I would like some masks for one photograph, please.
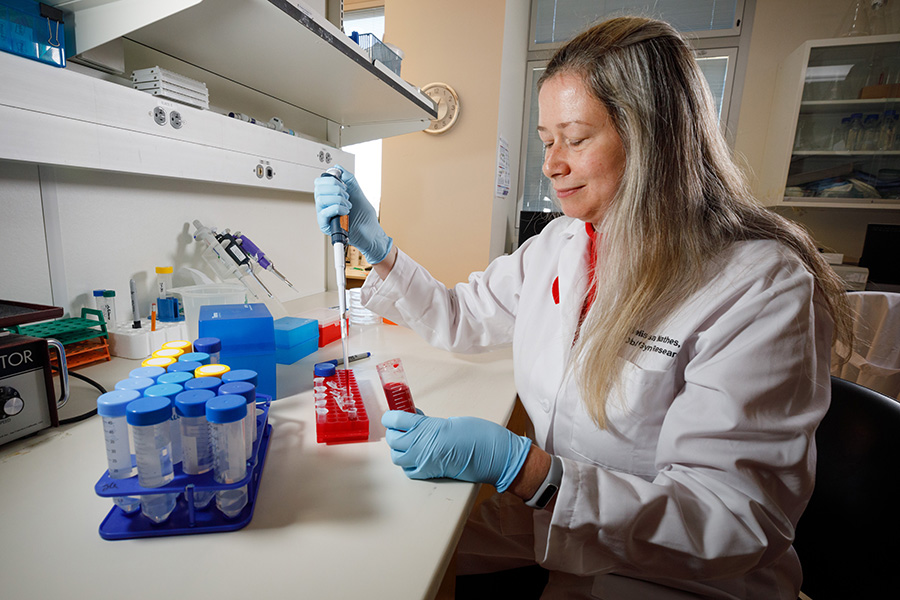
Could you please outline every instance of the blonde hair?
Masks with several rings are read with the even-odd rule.
[[[835,339],[852,348],[852,324],[843,284],[821,257],[809,235],[798,225],[762,207],[753,197],[720,131],[713,101],[688,44],[669,24],[641,17],[620,17],[596,25],[563,46],[551,59],[538,85],[560,73],[577,74],[607,110],[624,146],[626,163],[619,189],[601,224],[607,233],[598,244],[597,296],[582,325],[572,358],[582,396],[597,425],[605,429],[607,400],[620,381],[623,357],[633,357],[625,342],[638,326],[649,331],[711,278],[711,261],[737,240],[775,239],[794,251],[813,275],[835,324]]]

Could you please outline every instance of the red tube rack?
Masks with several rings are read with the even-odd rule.
[[[326,387],[337,392],[345,390],[345,382],[348,382],[352,402],[356,410],[356,418],[352,420],[350,411],[344,410],[338,406],[335,393],[327,393],[325,407],[329,411],[322,417],[316,412],[316,430],[318,443],[333,444],[364,441],[369,440],[369,420],[352,369],[337,369],[335,376],[325,378]]]

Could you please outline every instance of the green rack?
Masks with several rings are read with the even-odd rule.
[[[108,338],[107,325],[100,310],[86,308],[82,308],[80,317],[69,317],[26,326],[14,326],[7,329],[15,333],[35,337],[55,339],[65,345],[100,337]],[[92,314],[95,318],[89,318]]]

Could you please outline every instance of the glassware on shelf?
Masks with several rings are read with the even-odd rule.
[[[900,116],[895,110],[887,110],[884,114],[879,133],[878,150],[893,150],[897,148],[897,139],[898,121],[900,121]]]
[[[851,118],[849,116],[843,118],[839,124],[835,126],[832,132],[831,145],[831,149],[837,151],[842,151],[847,150],[847,138],[850,127]]]
[[[879,114],[870,114],[866,116],[863,125],[863,130],[862,141],[858,149],[866,151],[872,151],[877,149],[879,140],[881,123]]]
[[[871,22],[871,18],[869,5],[872,0],[851,0],[850,4],[838,30],[837,37],[850,37],[872,35]]]
[[[847,135],[846,144],[846,150],[851,151],[858,150],[860,147],[862,142],[863,126],[863,117],[862,113],[853,113],[851,116],[850,124]]]

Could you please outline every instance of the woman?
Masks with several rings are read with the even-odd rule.
[[[728,153],[707,88],[688,45],[668,24],[642,18],[619,18],[596,25],[558,50],[539,82],[539,133],[546,150],[543,172],[552,182],[565,218],[557,219],[512,255],[499,258],[450,292],[393,245],[351,175],[317,180],[316,200],[323,232],[330,217],[350,211],[350,239],[375,266],[362,291],[367,307],[414,329],[430,342],[456,352],[479,351],[512,342],[517,390],[534,426],[533,441],[477,418],[443,419],[390,411],[382,418],[394,461],[414,478],[447,477],[491,483],[500,491],[471,518],[459,546],[460,572],[491,571],[538,563],[552,572],[543,597],[660,598],[797,598],[801,569],[791,545],[794,527],[812,492],[815,463],[814,431],[830,403],[829,363],[832,339],[846,339],[850,330],[842,286],[801,229],[756,204]]]

